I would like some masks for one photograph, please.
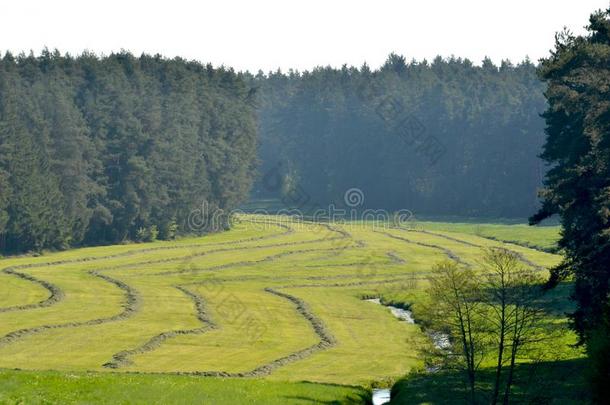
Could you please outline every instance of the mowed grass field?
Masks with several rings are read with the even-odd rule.
[[[362,300],[367,296],[412,305],[416,315],[431,267],[441,260],[454,260],[477,269],[482,247],[503,246],[518,253],[524,266],[533,266],[543,273],[562,258],[546,252],[558,235],[558,228],[545,228],[544,233],[517,225],[485,226],[485,232],[460,224],[422,223],[412,230],[360,223],[332,224],[297,222],[284,217],[243,215],[231,231],[195,238],[186,238],[176,241],[77,249],[35,257],[12,257],[0,261],[0,403],[92,403],[318,403],[361,403],[370,384],[386,384],[424,366],[418,350],[429,341],[418,325],[397,320],[386,307]],[[554,342],[553,360],[575,358],[581,354],[569,347],[575,338],[567,331]],[[549,307],[549,320],[565,323],[561,305]],[[563,304],[568,291],[555,298]]]

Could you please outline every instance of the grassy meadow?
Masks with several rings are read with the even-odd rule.
[[[409,374],[416,377],[401,380],[397,387],[404,388],[396,400],[406,403],[435,402],[434,398],[417,399],[412,387],[435,383],[430,375],[419,373],[424,365],[419,350],[430,342],[419,325],[397,320],[387,308],[362,299],[376,297],[388,302],[410,305],[416,317],[432,264],[444,260],[454,260],[477,269],[482,247],[503,246],[518,253],[524,266],[533,266],[543,273],[562,259],[551,252],[559,233],[558,227],[530,228],[523,225],[461,224],[424,222],[407,229],[359,223],[332,224],[301,222],[273,216],[244,215],[230,231],[174,241],[86,248],[42,255],[0,259],[0,403],[235,403],[237,398],[244,403],[363,403],[371,386],[388,386]],[[540,362],[577,362],[582,354],[570,346],[576,339],[567,329],[553,338],[553,352],[539,354]],[[549,293],[545,303],[549,321],[564,325],[568,286]],[[520,359],[526,368],[531,359]]]

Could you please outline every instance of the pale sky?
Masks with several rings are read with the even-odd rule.
[[[371,67],[378,67],[392,51],[418,60],[451,55],[466,57],[478,64],[487,55],[496,63],[507,58],[516,63],[527,55],[534,61],[547,55],[553,44],[555,32],[566,26],[576,33],[583,33],[591,11],[610,6],[610,0],[402,0],[300,0],[235,0],[209,1],[49,0],[4,0],[0,5],[0,51],[16,52],[33,50],[37,54],[44,46],[76,55],[86,49],[100,54],[125,49],[137,55],[143,52],[171,57],[177,56],[254,72],[293,68],[303,70],[322,65],[340,66],[344,64],[360,66],[365,60]]]

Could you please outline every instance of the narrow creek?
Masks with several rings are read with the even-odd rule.
[[[410,324],[415,324],[415,320],[411,311],[393,306],[382,304],[380,298],[373,298],[371,299],[365,299],[365,301],[380,305],[386,306],[395,317]],[[430,337],[436,349],[447,350],[451,347],[451,345],[448,335],[440,332],[429,332],[426,334]],[[379,389],[374,389],[372,399],[373,405],[381,405],[390,401],[390,388],[381,388]],[[427,371],[432,372],[438,371],[438,369],[430,368]]]
[[[373,393],[372,400],[373,405],[381,405],[389,402],[391,398],[390,397],[390,390],[391,389],[388,388],[384,389],[373,389]]]

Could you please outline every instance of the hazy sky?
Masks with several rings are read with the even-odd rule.
[[[6,0],[0,4],[0,51],[39,51],[45,46],[74,54],[86,49],[100,54],[125,49],[136,53],[159,53],[171,57],[176,56],[232,66],[239,70],[309,69],[318,65],[340,66],[344,63],[360,66],[364,61],[374,67],[379,66],[390,52],[402,53],[409,59],[432,59],[435,55],[467,57],[477,63],[487,54],[496,62],[506,58],[517,61],[528,55],[534,60],[546,55],[553,44],[554,33],[566,26],[576,33],[582,33],[591,11],[610,6],[609,0],[402,0],[300,0],[201,1],[57,0],[50,1]]]

